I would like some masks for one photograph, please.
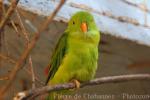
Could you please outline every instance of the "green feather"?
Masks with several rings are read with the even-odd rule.
[[[53,54],[52,57],[51,61],[49,65],[49,72],[48,77],[46,81],[46,85],[50,79],[52,79],[59,67],[65,54],[66,54],[67,46],[66,42],[67,44],[66,39],[67,41],[67,35],[65,32],[61,37],[59,41],[58,40],[58,44],[57,44]]]

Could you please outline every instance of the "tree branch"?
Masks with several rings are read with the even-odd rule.
[[[133,74],[131,75],[125,75],[113,76],[109,76],[105,77],[97,78],[88,82],[86,82],[82,83],[80,87],[82,88],[86,86],[101,85],[101,84],[112,83],[117,83],[130,81],[137,80],[149,80],[150,82],[150,74]],[[75,84],[73,83],[65,83],[67,84],[62,84],[51,86],[46,86],[34,89],[28,90],[29,91],[19,92],[15,97],[14,96],[15,100],[24,100],[34,98],[45,93],[47,93],[60,90],[64,90],[71,89],[75,88]]]
[[[11,3],[11,4],[4,18],[0,23],[0,32],[1,32],[9,18],[13,13],[19,1],[20,0],[12,0]]]
[[[16,62],[16,61],[8,56],[6,56],[0,53],[0,59],[3,59],[11,63],[15,64]]]
[[[22,20],[20,15],[18,11],[16,9],[16,13],[19,20],[21,29],[24,36],[26,42],[26,46],[28,46],[30,42],[30,40],[27,32],[25,28]],[[29,54],[29,64],[30,70],[32,77],[32,88],[35,88],[35,75],[33,67],[32,58],[31,54],[30,56]]]
[[[8,56],[4,55],[0,53],[0,59],[7,60],[5,61],[9,62],[13,64],[16,64],[16,61]],[[37,83],[38,82],[41,86],[42,85],[46,84],[40,80],[38,76],[35,75],[35,79]],[[32,74],[29,68],[25,67],[23,68],[29,75],[33,75]],[[1,77],[0,80],[2,80]]]
[[[0,81],[7,80],[10,78],[7,76],[0,76]]]
[[[60,4],[58,5],[52,14],[48,17],[46,21],[43,21],[45,22],[41,24],[42,26],[43,27],[39,29],[37,33],[36,32],[32,39],[28,46],[27,46],[22,54],[18,60],[15,66],[13,68],[15,69],[12,69],[12,71],[9,76],[10,78],[8,82],[7,82],[5,86],[3,86],[0,90],[0,99],[4,99],[3,98],[5,94],[8,90],[15,78],[18,72],[22,67],[23,63],[26,59],[33,48],[35,47],[36,43],[38,40],[40,36],[40,32],[41,33],[47,28],[49,23],[53,21],[53,19],[58,12],[65,2],[67,0],[61,0]]]
[[[36,87],[35,80],[35,75],[33,67],[32,59],[30,55],[29,60],[30,71],[32,76],[32,88],[34,89]]]

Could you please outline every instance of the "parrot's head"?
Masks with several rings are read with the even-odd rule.
[[[89,35],[93,33],[89,31],[97,30],[95,31],[99,30],[98,29],[95,22],[93,16],[89,13],[84,11],[80,11],[76,13],[71,17],[71,18],[68,24],[67,32],[68,31],[70,32],[68,33],[76,34]]]

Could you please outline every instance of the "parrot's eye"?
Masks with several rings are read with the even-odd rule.
[[[73,23],[72,21],[73,25],[75,24],[74,20]]]

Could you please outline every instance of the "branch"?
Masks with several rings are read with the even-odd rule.
[[[18,30],[17,26],[16,26],[14,21],[12,19],[11,21],[12,27],[13,27],[18,37],[19,35],[20,37],[20,32]]]
[[[0,0],[0,22],[2,20],[3,14],[3,9],[2,11],[3,7],[3,0]],[[2,32],[0,30],[0,51],[1,53],[2,40]],[[1,66],[1,62],[0,60],[0,64]]]
[[[32,77],[32,88],[34,89],[36,87],[35,82],[35,75],[33,67],[32,59],[30,55],[29,60],[30,70]]]
[[[8,56],[6,56],[0,53],[0,59],[2,59],[7,61],[13,64],[16,64],[16,61]],[[40,80],[38,76],[35,75],[35,79],[37,83],[38,82],[41,86],[42,85],[46,84]],[[23,69],[30,75],[32,75],[31,70],[30,72],[29,68],[25,67]],[[0,79],[1,81],[1,77]]]
[[[97,78],[88,82],[86,82],[82,83],[80,87],[82,88],[86,86],[91,86],[104,84],[109,83],[117,83],[130,81],[137,80],[149,80],[150,82],[150,74],[133,74],[131,75],[125,75],[113,76],[109,76],[105,77]],[[34,89],[28,90],[29,91],[19,92],[14,98],[14,100],[24,100],[34,98],[45,93],[47,93],[60,90],[64,90],[71,89],[75,88],[75,84],[73,83],[65,83],[67,84],[62,84],[51,86],[46,86]]]
[[[4,18],[0,23],[0,32],[1,32],[9,18],[13,13],[15,9],[16,8],[19,1],[20,0],[12,0],[11,3],[11,4]]]
[[[7,76],[0,76],[0,81],[7,80],[10,78]]]
[[[37,33],[36,32],[34,36],[33,37],[33,38],[28,46],[27,46],[22,54],[14,67],[13,66],[14,70],[13,68],[12,71],[10,74],[10,79],[6,84],[5,86],[1,88],[0,93],[0,98],[3,98],[5,94],[8,90],[15,78],[18,72],[22,67],[20,67],[24,64],[23,63],[26,59],[31,51],[35,46],[37,41],[39,40],[40,34],[41,33],[47,28],[49,23],[53,21],[53,19],[58,12],[65,2],[67,0],[61,0],[60,4],[57,6],[53,13],[49,16],[45,22],[41,24],[42,26],[43,27],[39,29]]]
[[[6,56],[0,53],[0,59],[3,59],[11,63],[15,64],[16,62],[16,61],[8,56]]]
[[[41,79],[40,81],[40,79],[35,73],[35,78],[36,82],[40,84],[41,86],[45,84]],[[24,69],[29,75],[33,75],[32,74],[29,68],[24,67]]]
[[[21,17],[18,11],[16,9],[16,13],[19,20],[21,29],[26,41],[26,46],[28,46],[30,42],[30,41],[29,37],[25,28],[22,20],[21,21]],[[35,76],[33,68],[32,60],[32,56],[30,54],[29,56],[29,65],[31,72],[30,70],[32,77],[32,88],[35,88]]]

